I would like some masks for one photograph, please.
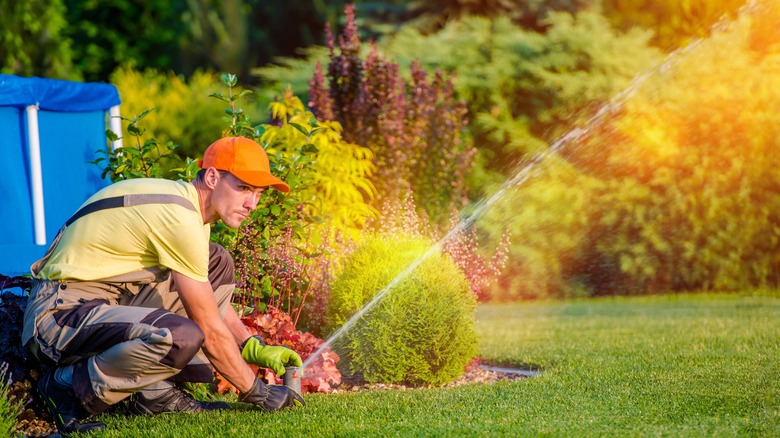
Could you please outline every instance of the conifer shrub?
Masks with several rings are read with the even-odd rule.
[[[467,364],[477,352],[477,338],[473,313],[476,301],[465,277],[452,260],[445,256],[426,239],[383,235],[371,236],[346,260],[342,273],[332,284],[328,315],[330,330],[339,328],[379,293],[386,293],[343,333],[336,347],[342,359],[342,372],[346,375],[364,379],[368,383],[403,383],[415,385],[441,385],[452,381],[461,376]],[[412,268],[420,260],[419,266]]]

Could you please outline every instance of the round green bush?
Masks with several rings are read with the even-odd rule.
[[[453,261],[435,250],[420,265],[387,291],[386,295],[344,332],[337,345],[344,375],[361,377],[368,383],[404,383],[418,386],[427,385],[438,386],[452,381],[463,375],[465,367],[477,352],[477,339],[474,317],[476,301],[463,274]],[[328,314],[329,327],[334,330],[340,327],[376,295],[385,289],[399,275],[427,253],[432,246],[430,242],[420,239],[388,237],[371,237],[348,258],[341,274],[332,285]]]

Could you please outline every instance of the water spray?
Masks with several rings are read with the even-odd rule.
[[[360,319],[363,315],[380,301],[397,285],[407,277],[432,255],[436,253],[455,235],[471,227],[480,216],[502,198],[511,188],[522,184],[529,179],[534,169],[547,158],[562,152],[562,147],[578,140],[588,132],[587,128],[575,127],[552,143],[549,148],[533,157],[511,178],[505,181],[494,194],[475,203],[473,211],[462,219],[441,239],[397,276],[358,311],[354,314],[313,353],[296,370],[302,374],[307,367]],[[700,38],[684,47],[676,50],[669,54],[660,65],[636,75],[627,87],[602,106],[590,117],[585,121],[584,126],[593,126],[602,121],[615,112],[631,97],[648,78],[672,68],[681,54],[692,51],[702,42]],[[723,19],[711,26],[714,32],[722,32],[728,28],[730,21]],[[748,0],[739,10],[739,14],[755,10],[757,6],[756,0]],[[287,374],[294,374],[288,371],[285,375],[285,385],[287,385]],[[515,167],[522,165],[522,160]],[[291,381],[290,385],[296,384]]]

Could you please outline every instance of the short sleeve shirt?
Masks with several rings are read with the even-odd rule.
[[[73,222],[65,231],[57,247],[39,274],[40,279],[92,281],[155,267],[173,270],[197,281],[207,281],[210,225],[204,224],[196,189],[192,184],[182,181],[146,178],[121,181],[104,188],[86,201],[83,206],[101,199],[132,194],[168,194],[180,196],[190,201],[196,211],[174,203],[157,203],[100,210],[86,215]]]

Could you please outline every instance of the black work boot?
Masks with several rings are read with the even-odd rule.
[[[105,429],[105,424],[100,422],[80,422],[80,420],[88,416],[82,407],[80,402],[76,397],[72,387],[57,382],[54,377],[54,368],[48,372],[38,381],[37,390],[46,408],[53,419],[59,432],[63,435],[68,435],[76,433],[82,433],[101,430]]]
[[[156,388],[152,389],[148,388],[135,393],[130,398],[127,403],[127,412],[131,414],[140,415],[151,415],[172,412],[204,412],[222,409],[227,409],[231,406],[224,402],[202,402],[194,399],[189,394],[170,383],[170,382],[164,381],[154,385]]]

